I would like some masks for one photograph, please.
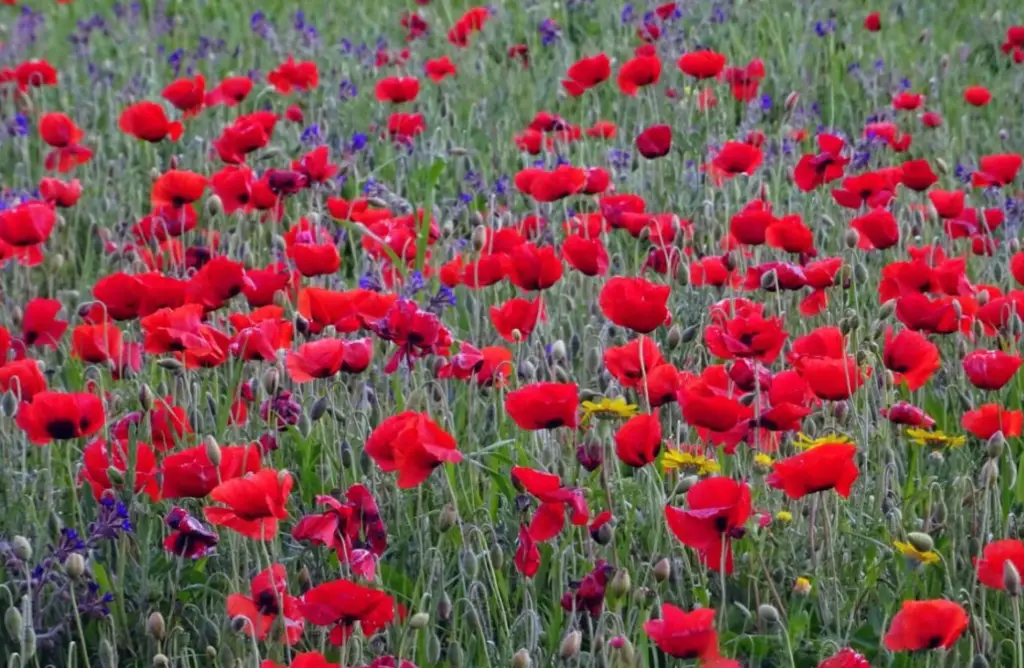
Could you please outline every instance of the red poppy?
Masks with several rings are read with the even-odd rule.
[[[207,520],[213,524],[226,527],[252,539],[265,541],[273,539],[277,533],[279,520],[287,518],[286,502],[293,485],[293,478],[289,472],[265,468],[254,473],[222,482],[210,492],[210,500],[223,504],[227,507],[207,506],[203,508]]]
[[[769,247],[792,253],[816,255],[813,233],[804,223],[799,215],[787,215],[770,223],[765,231],[765,241]]]
[[[377,82],[375,90],[376,100],[383,102],[389,102],[395,104],[400,104],[415,100],[418,95],[420,88],[419,80],[415,77],[387,77]]]
[[[941,366],[941,362],[938,347],[921,334],[912,330],[902,330],[894,336],[891,328],[886,330],[883,356],[883,362],[885,367],[896,374],[895,383],[905,382],[909,390],[913,391],[922,387]]]
[[[1007,438],[1020,436],[1024,425],[1024,413],[1020,410],[1008,410],[996,403],[989,403],[964,413],[961,419],[961,424],[965,430],[982,440],[987,440],[998,432]]]
[[[865,17],[863,25],[865,29],[871,32],[877,32],[881,30],[882,26],[880,15],[878,12],[872,12]]]
[[[517,547],[514,556],[514,564],[517,570],[527,578],[531,578],[535,576],[541,564],[541,555],[539,550],[526,525],[522,524],[520,527],[517,543]]]
[[[415,360],[432,354],[446,356],[452,341],[450,332],[442,324],[437,314],[420,309],[413,300],[399,299],[392,303],[387,312],[379,317],[362,315],[363,325],[381,339],[395,343],[396,349],[384,368],[385,375],[396,372],[403,359],[411,369]]]
[[[427,60],[424,67],[426,76],[436,83],[438,83],[447,77],[457,75],[457,69],[455,65],[448,56],[441,56],[443,57]]]
[[[683,73],[698,79],[708,79],[717,77],[722,71],[726,62],[726,56],[711,50],[699,50],[683,54],[677,61],[677,66]]]
[[[897,110],[912,111],[917,109],[925,102],[925,95],[906,92],[902,92],[892,97],[892,107]]]
[[[40,196],[46,203],[54,205],[61,208],[69,208],[74,206],[80,198],[82,192],[82,188],[78,178],[69,182],[65,182],[58,179],[43,177],[40,182],[39,186]]]
[[[977,570],[978,579],[985,585],[996,590],[1005,590],[1005,584],[1004,576],[1007,561],[1013,565],[1019,573],[1024,571],[1024,541],[1009,539],[992,541],[984,546],[981,558],[974,558],[973,562]]]
[[[718,324],[709,325],[704,331],[704,339],[709,351],[714,355],[722,359],[751,358],[766,364],[772,363],[778,355],[788,335],[783,328],[783,324],[780,318],[765,318],[758,314],[752,314],[746,317],[735,317]]]
[[[866,658],[860,654],[849,648],[844,648],[820,663],[817,668],[871,668],[870,664]]]
[[[249,77],[243,76],[236,76],[223,79],[216,87],[207,94],[205,102],[209,106],[220,105],[231,107],[241,103],[249,94],[253,86],[253,82]]]
[[[106,419],[102,401],[91,393],[65,393],[49,391],[42,391],[34,394],[31,402],[22,404],[16,415],[16,423],[24,431],[31,442],[38,445],[43,445],[55,440],[68,440],[92,435],[102,429]]]
[[[898,424],[902,424],[913,427],[929,428],[935,425],[935,420],[922,409],[907,402],[903,401],[899,401],[888,408],[884,408],[880,410],[881,415],[886,418],[891,422]]]
[[[247,597],[242,594],[230,594],[226,600],[226,608],[228,616],[233,619],[240,618],[246,621],[241,631],[262,641],[266,638],[278,618],[282,620],[283,636],[282,640],[289,645],[296,643],[301,637],[304,625],[300,599],[288,594],[285,568],[280,564],[273,564],[254,577],[251,583],[251,596]]]
[[[902,183],[907,187],[918,192],[926,190],[937,182],[938,178],[931,168],[927,160],[921,159],[903,162],[901,166],[902,174]]]
[[[479,349],[464,341],[460,346],[459,353],[451,357],[449,362],[440,368],[437,374],[437,378],[456,378],[465,380],[475,376],[476,382],[481,385],[503,385],[512,370],[512,352],[504,347],[496,346]]]
[[[513,480],[528,493],[537,498],[540,503],[529,528],[529,535],[534,541],[542,542],[550,540],[558,535],[564,527],[566,510],[570,510],[570,521],[575,526],[585,526],[589,520],[589,511],[582,489],[565,488],[558,476],[522,466],[515,466],[511,472]]]
[[[822,185],[841,178],[850,159],[841,155],[845,143],[843,139],[830,134],[818,134],[817,141],[819,150],[818,154],[807,154],[802,157],[796,166],[794,172],[794,181],[802,191],[809,192]]]
[[[606,369],[623,387],[635,387],[642,383],[645,376],[664,363],[656,342],[652,339],[645,336],[640,336],[621,346],[608,347],[605,351],[603,357]]]
[[[319,333],[324,327],[333,326],[339,332],[354,332],[361,328],[364,320],[372,320],[385,317],[397,300],[396,295],[360,289],[345,291],[335,291],[313,287],[302,289],[298,295],[297,311],[307,321],[312,333]]]
[[[938,599],[921,601],[911,600],[904,601],[899,612],[894,616],[884,637],[884,645],[891,651],[919,651],[940,648],[949,650],[968,627],[969,621],[966,611],[958,604],[951,601]]]
[[[562,256],[572,268],[587,276],[602,276],[606,274],[609,266],[609,257],[603,241],[599,237],[587,238],[577,234],[569,234],[564,240],[562,246]]]
[[[84,133],[67,115],[57,112],[50,112],[42,115],[39,122],[39,133],[44,142],[50,146],[57,149],[64,148],[78,144],[84,137]]]
[[[21,264],[32,267],[43,261],[42,244],[48,240],[57,221],[57,217],[53,206],[43,202],[30,200],[19,204],[0,212],[0,241],[10,246]]]
[[[734,534],[742,535],[742,529],[751,512],[751,494],[749,484],[726,477],[715,477],[701,480],[687,491],[686,498],[689,507],[685,509],[665,506],[665,515],[668,526],[677,539],[685,545],[697,550],[701,561],[712,571],[730,574],[733,570],[731,539]]]
[[[874,208],[886,206],[893,195],[899,179],[880,171],[875,171],[844,178],[841,189],[833,189],[832,194],[836,202],[845,208],[858,209],[865,205]]]
[[[652,413],[634,416],[624,423],[616,432],[614,437],[616,454],[621,461],[631,467],[639,468],[654,461],[662,446],[662,429],[657,410]]]
[[[361,484],[350,487],[345,493],[345,501],[340,501],[333,496],[320,495],[316,497],[316,503],[327,506],[326,512],[304,516],[296,525],[291,535],[297,540],[308,540],[314,544],[323,545],[335,550],[340,562],[356,567],[364,563],[369,563],[369,569],[363,567],[361,575],[370,574],[371,580],[374,569],[373,558],[381,556],[387,548],[387,530],[381,518],[378,506],[369,490]]]
[[[57,315],[63,307],[59,300],[36,297],[32,299],[25,305],[22,318],[22,339],[26,346],[43,346],[55,348],[68,327],[67,321],[57,319]]]
[[[193,447],[167,456],[162,463],[163,481],[161,496],[166,499],[179,498],[205,498],[221,483],[260,471],[260,449],[254,445],[248,446],[220,446],[220,464],[215,464],[210,460],[208,449],[204,446]]]
[[[574,429],[577,425],[577,410],[579,403],[578,385],[571,383],[563,383],[540,382],[527,385],[506,395],[505,400],[505,411],[522,430],[537,430],[554,429],[564,426]]]
[[[422,115],[417,113],[409,114],[395,112],[389,116],[387,128],[390,136],[400,142],[406,142],[417,136],[426,130],[425,122]]]
[[[257,112],[252,114],[238,117],[230,126],[225,127],[218,138],[212,144],[219,158],[224,162],[230,164],[240,164],[244,163],[246,155],[266,146],[269,142],[277,120],[277,116],[268,112]],[[247,173],[251,182],[251,173]]]
[[[936,189],[929,192],[929,198],[939,216],[944,219],[957,218],[964,210],[965,193],[961,190],[949,191],[940,190]]]
[[[739,174],[753,175],[763,159],[763,155],[760,149],[744,142],[727,141],[722,147],[709,164],[704,167],[710,173],[715,184],[719,185]]]
[[[617,133],[617,126],[613,122],[607,121],[596,121],[592,127],[586,129],[586,134],[590,137],[605,139],[613,139]]]
[[[198,114],[205,104],[205,91],[206,81],[201,73],[192,78],[180,78],[167,85],[162,91],[161,96],[170,102],[174,107],[183,112],[186,118]]]
[[[325,183],[339,172],[339,167],[329,161],[329,151],[327,146],[321,146],[309,152],[292,162],[291,169],[305,176],[309,183]]]
[[[123,110],[119,119],[119,128],[123,132],[148,142],[157,143],[168,137],[172,141],[176,141],[181,137],[183,130],[182,124],[177,121],[172,122],[168,119],[162,106],[154,102],[145,101],[129,106]]]
[[[636,138],[636,146],[640,154],[644,157],[650,159],[655,159],[667,155],[671,148],[672,140],[672,134],[670,125],[656,125],[645,129]]]
[[[983,86],[969,86],[964,91],[964,100],[969,104],[976,107],[986,106],[990,101],[992,96],[989,90]]]
[[[30,87],[56,86],[58,81],[57,70],[45,59],[31,59],[18,64],[14,71],[14,78],[17,82],[20,91],[25,92]]]
[[[657,83],[660,77],[662,66],[660,58],[656,55],[638,56],[624,63],[620,69],[617,78],[618,87],[624,95],[635,96],[640,88]]]
[[[1024,160],[1023,156],[1016,154],[999,154],[983,156],[979,161],[979,169],[972,174],[972,185],[976,187],[999,187],[1009,185],[1015,180]]]
[[[569,95],[575,97],[581,95],[587,90],[607,80],[611,74],[610,60],[606,54],[601,53],[594,56],[582,58],[569,67],[566,76],[562,81],[562,85]]]
[[[365,370],[371,362],[373,349],[371,339],[365,338],[360,340],[348,341],[337,339],[322,339],[301,344],[296,352],[288,352],[286,366],[290,377],[297,383],[309,382],[321,378],[330,378],[339,372],[359,373]]]
[[[517,189],[530,196],[538,202],[554,202],[578,193],[585,188],[588,178],[585,170],[568,165],[561,165],[551,172],[538,168],[527,168],[516,174],[514,181]]]
[[[654,284],[642,278],[615,277],[608,280],[602,288],[599,298],[599,303],[602,313],[615,324],[632,330],[639,333],[649,333],[668,321],[670,317],[666,304],[671,290],[670,286]]]
[[[703,608],[688,613],[671,604],[662,603],[660,619],[646,621],[643,626],[645,632],[660,650],[671,656],[682,659],[713,659],[718,656],[717,635],[714,628],[715,611],[711,608]]]
[[[856,453],[856,445],[841,443],[827,443],[775,463],[772,473],[764,480],[772,487],[783,490],[790,499],[799,499],[810,494],[835,489],[837,493],[845,498],[849,497],[852,486],[859,476],[859,470],[853,460]]]
[[[0,366],[0,392],[11,392],[20,402],[29,402],[38,394],[47,390],[48,386],[47,381],[40,368],[39,364],[36,360],[27,358],[8,362]]]
[[[864,383],[864,377],[854,357],[848,356],[840,350],[837,355],[832,349],[826,354],[809,354],[795,358],[791,356],[791,362],[810,387],[813,393],[821,399],[835,401],[847,399]],[[798,349],[794,344],[794,352]]]
[[[456,448],[456,440],[424,413],[406,411],[386,419],[375,428],[366,441],[365,450],[384,472],[398,471],[397,485],[403,489],[416,487],[427,479],[434,469],[445,463],[459,463],[463,457]]]
[[[93,325],[87,324],[76,327],[72,334],[72,357],[91,364],[98,364],[118,361],[122,353],[122,331],[112,323],[101,323]]]
[[[883,250],[893,247],[899,242],[900,236],[899,226],[893,214],[883,208],[877,208],[864,215],[850,220],[850,227],[858,232],[858,247],[867,250]]]
[[[102,439],[98,439],[89,443],[83,450],[83,466],[79,478],[88,483],[96,500],[101,500],[106,492],[115,489],[109,475],[111,469],[116,470],[126,479],[132,452],[128,443],[108,442]],[[156,478],[156,460],[153,450],[149,444],[142,442],[133,443],[134,453],[134,461],[131,465],[134,478],[134,493],[144,492],[155,502],[159,499],[159,488]]]
[[[513,298],[498,306],[491,306],[489,313],[491,322],[497,332],[507,341],[517,343],[528,338],[538,323],[546,318],[542,298],[538,296],[535,300],[529,300],[522,298]]]
[[[294,89],[305,91],[317,87],[319,80],[319,75],[316,64],[311,61],[296,62],[291,54],[287,60],[269,73],[267,78],[269,83],[273,85],[279,93],[287,95]]]
[[[984,390],[998,390],[1005,386],[1013,377],[1022,364],[1022,360],[1020,356],[1003,352],[999,350],[976,350],[967,354],[963,360],[963,367],[968,379],[974,386]]]
[[[161,175],[153,184],[151,200],[154,207],[168,206],[174,209],[178,209],[199,199],[203,195],[208,182],[206,177],[192,172],[172,169]]]
[[[320,585],[308,591],[301,600],[300,609],[307,622],[319,626],[332,626],[329,638],[330,644],[341,647],[354,632],[354,625],[358,622],[363,634],[369,638],[395,621],[396,604],[392,597],[381,591],[367,587],[342,579],[337,579]]]

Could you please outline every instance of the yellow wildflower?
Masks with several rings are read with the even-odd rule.
[[[805,577],[799,577],[795,579],[794,589],[794,593],[801,596],[806,596],[810,594],[812,588],[810,579]]]
[[[759,453],[754,456],[754,465],[759,471],[766,472],[772,468],[774,461],[769,455],[763,453]]]
[[[667,449],[662,458],[662,466],[664,471],[681,470],[701,476],[705,476],[720,471],[720,466],[716,461],[703,455],[677,449]]]
[[[828,434],[813,439],[799,431],[797,438],[794,442],[795,447],[806,450],[812,449],[819,446],[829,444],[848,444],[853,443],[851,439],[845,436],[837,434]]]
[[[909,543],[898,541],[894,541],[893,545],[903,556],[909,560],[914,561],[928,565],[933,565],[938,564],[941,560],[939,554],[933,551],[922,552]]]
[[[614,399],[606,398],[601,398],[598,402],[588,401],[583,401],[582,404],[584,410],[581,421],[586,422],[589,418],[593,416],[599,419],[627,419],[637,415],[637,404],[629,404],[622,396]]]
[[[784,511],[778,511],[775,516],[776,520],[784,523],[788,523],[793,520],[793,516],[791,512],[783,510]]]
[[[936,448],[941,448],[945,447],[954,448],[963,446],[966,441],[966,437],[947,434],[940,430],[931,431],[919,428],[910,428],[905,432],[912,442],[919,445]]]

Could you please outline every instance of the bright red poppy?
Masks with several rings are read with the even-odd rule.
[[[703,608],[688,613],[671,604],[663,603],[661,607],[661,615],[659,619],[647,621],[643,627],[645,632],[659,649],[670,656],[686,660],[693,659],[715,659],[718,655],[717,635],[714,628],[715,610],[711,608]],[[705,667],[710,663],[702,663]]]
[[[65,393],[50,391],[42,391],[35,394],[30,402],[22,404],[16,415],[16,423],[24,431],[31,442],[38,445],[43,445],[55,440],[68,440],[89,436],[98,432],[104,426],[106,417],[102,401],[91,393]]]
[[[289,472],[265,468],[254,473],[222,482],[210,492],[210,499],[224,505],[203,507],[208,522],[231,529],[251,539],[265,541],[273,539],[277,533],[279,520],[287,518],[286,504],[294,481]]]
[[[922,387],[941,366],[941,362],[938,347],[919,332],[904,329],[894,336],[891,327],[886,331],[883,354],[883,362],[886,368],[896,374],[895,383],[905,382],[909,390],[913,391]]]
[[[599,297],[599,305],[603,314],[615,324],[643,334],[650,333],[669,320],[670,315],[666,305],[671,291],[670,286],[655,284],[643,278],[614,277],[605,282]]]
[[[545,430],[556,429],[563,426],[573,428],[577,427],[577,410],[579,403],[579,387],[573,383],[538,382],[525,386],[506,395],[505,400],[505,409],[508,415],[523,430]]]
[[[1004,539],[988,543],[983,549],[981,558],[974,557],[973,561],[979,579],[984,585],[997,590],[1005,590],[1005,580],[1004,575],[1007,561],[1013,565],[1019,573],[1024,572],[1024,542],[1012,539]]]
[[[455,439],[424,413],[406,411],[382,421],[367,438],[365,450],[384,472],[398,471],[397,485],[403,489],[416,487],[427,479],[435,468],[445,463],[459,463],[463,457],[456,447]]]
[[[969,620],[964,608],[955,602],[939,599],[937,600],[908,600],[904,601],[899,612],[892,619],[883,640],[886,648],[893,652],[906,651],[920,651],[940,648],[948,650],[953,646],[968,626]]]
[[[751,512],[751,492],[748,484],[725,477],[715,477],[701,480],[688,490],[686,497],[688,509],[665,506],[665,516],[669,528],[678,540],[687,546],[696,549],[702,562],[712,571],[729,573],[733,571],[731,540],[734,533],[739,535]]]
[[[245,621],[242,631],[247,635],[262,640],[266,639],[276,620],[281,619],[282,639],[288,645],[296,643],[301,637],[304,627],[304,621],[300,606],[300,599],[289,594],[285,569],[281,564],[273,564],[253,578],[251,584],[251,595],[231,594],[226,598],[226,610],[230,618],[235,619],[239,618]]]
[[[81,480],[89,484],[96,500],[102,499],[107,491],[115,490],[115,486],[110,479],[110,469],[117,470],[127,481],[130,457],[135,459],[131,464],[134,478],[134,493],[143,492],[155,501],[159,499],[159,487],[156,476],[156,458],[152,448],[149,444],[142,442],[132,444],[116,442],[108,442],[102,439],[98,439],[89,443],[83,450],[83,465],[80,475]]]
[[[589,520],[589,510],[582,490],[564,487],[561,480],[558,476],[522,466],[517,466],[512,468],[512,479],[528,493],[537,498],[540,503],[529,528],[529,534],[532,539],[539,542],[548,541],[560,534],[564,526],[566,511],[570,510],[570,521],[575,526],[585,526]]]
[[[344,579],[337,579],[317,586],[305,593],[300,604],[300,609],[307,622],[314,625],[331,627],[329,642],[335,646],[342,646],[353,633],[355,624],[359,623],[362,633],[369,638],[392,623],[395,619],[397,605],[393,598],[382,591],[360,585]]]
[[[853,460],[856,453],[856,445],[840,443],[827,443],[775,463],[772,473],[764,480],[772,487],[784,491],[789,498],[798,499],[811,494],[833,489],[844,498],[848,498],[853,484],[859,476],[859,470]]]
[[[984,390],[998,390],[1005,386],[1013,377],[1022,364],[1022,358],[1015,354],[1006,353],[1000,350],[976,350],[967,354],[963,360],[963,367],[968,379],[974,386]]]
[[[119,127],[124,133],[148,142],[157,143],[168,137],[171,141],[177,141],[183,133],[183,125],[179,122],[168,119],[162,106],[154,102],[144,101],[131,105],[123,110],[119,119]]]
[[[657,410],[650,414],[640,414],[629,419],[616,431],[614,438],[616,454],[621,461],[631,467],[640,468],[654,461],[662,447],[662,429]]]

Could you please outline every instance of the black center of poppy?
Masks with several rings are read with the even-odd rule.
[[[187,202],[184,198],[179,195],[176,195],[171,198],[172,205],[175,209],[179,209],[184,206]]]
[[[27,331],[24,336],[26,344],[31,345],[35,343],[39,336],[39,333],[35,331]]]
[[[934,649],[938,647],[942,644],[943,638],[941,635],[936,635],[929,638],[928,643],[928,649]]]
[[[76,430],[76,426],[74,421],[61,419],[48,422],[46,426],[47,433],[53,438],[59,440],[68,440],[75,437]]]
[[[263,590],[258,596],[255,602],[261,614],[268,615],[276,615],[279,611],[279,607],[277,595],[273,590]]]
[[[561,418],[554,418],[544,423],[544,427],[548,429],[554,429],[564,425],[564,420]]]
[[[247,204],[249,201],[249,195],[247,194],[242,194],[237,197],[237,202],[241,203],[242,204]]]
[[[724,533],[728,527],[728,518],[725,516],[720,516],[715,518],[714,522],[716,530],[720,533]]]

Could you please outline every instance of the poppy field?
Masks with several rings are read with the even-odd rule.
[[[340,2],[0,0],[0,46],[0,659],[6,667],[344,668],[1024,667],[1021,584],[1024,567],[1024,357],[1024,175],[1024,12],[1011,0],[952,3],[710,0],[607,2],[584,0]]]

